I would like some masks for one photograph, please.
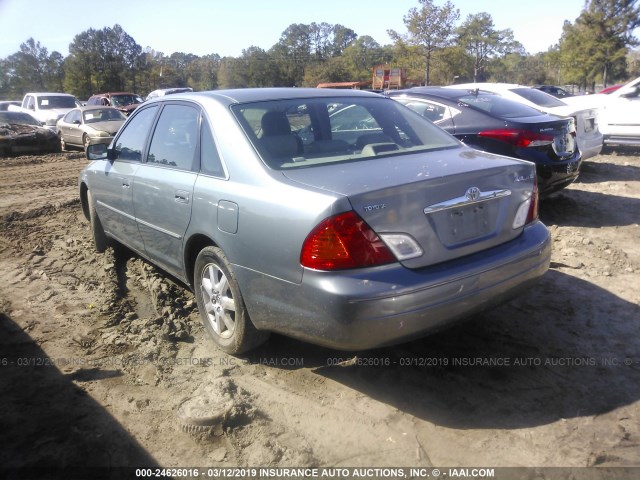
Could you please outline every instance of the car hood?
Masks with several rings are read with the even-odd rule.
[[[39,115],[44,118],[50,119],[53,118],[59,118],[67,113],[73,109],[71,108],[55,108],[53,109],[39,110]]]
[[[282,172],[286,177],[301,184],[347,196],[352,207],[383,240],[385,235],[407,235],[419,245],[423,253],[419,257],[400,260],[407,268],[420,268],[478,252],[509,241],[521,233],[522,227],[513,228],[513,221],[520,206],[531,197],[536,168],[532,163],[477,151],[464,147],[457,147],[416,154],[397,155],[369,160],[288,170]]]
[[[87,126],[97,131],[103,131],[107,132],[112,135],[115,135],[124,122],[124,120],[120,120],[116,121],[108,121],[98,122],[87,124]]]

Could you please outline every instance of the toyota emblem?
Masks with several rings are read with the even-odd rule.
[[[466,198],[470,201],[476,201],[480,199],[481,193],[480,189],[477,187],[472,187],[467,190],[465,194]]]

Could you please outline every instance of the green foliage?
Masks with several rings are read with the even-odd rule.
[[[614,79],[626,78],[626,59],[629,48],[639,43],[632,33],[634,29],[640,25],[640,8],[637,0],[588,0],[583,11],[573,24],[565,22],[560,43],[560,56],[562,63],[566,65],[564,76],[565,81],[592,88],[597,81],[606,86]]]
[[[390,29],[388,33],[400,48],[405,50],[403,54],[409,53],[424,56],[424,78],[426,86],[430,84],[432,57],[435,52],[452,44],[455,30],[455,23],[459,18],[459,12],[449,0],[442,7],[436,6],[432,0],[419,0],[421,8],[413,7],[403,19],[408,32],[404,36]],[[417,47],[412,50],[408,47]]]
[[[55,51],[50,54],[46,48],[32,38],[20,45],[20,50],[6,59],[2,60],[0,76],[0,91],[3,97],[17,99],[21,99],[24,93],[31,91],[56,90],[61,89],[64,75],[63,66],[64,59],[60,53]]]
[[[484,81],[487,79],[487,69],[490,58],[500,55],[507,55],[513,50],[519,50],[518,43],[513,40],[513,33],[510,29],[502,30],[496,30],[494,26],[492,17],[488,13],[482,12],[477,14],[469,15],[463,24],[457,29],[458,39],[458,44],[464,47],[467,53],[473,60],[473,82]]]

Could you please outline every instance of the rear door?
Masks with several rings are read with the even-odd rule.
[[[185,233],[189,224],[191,215],[193,188],[197,177],[199,140],[200,111],[198,106],[177,102],[164,104],[151,138],[146,162],[137,169],[133,186],[133,203],[139,231],[144,243],[146,253],[171,273],[180,277],[183,268],[182,247]]]

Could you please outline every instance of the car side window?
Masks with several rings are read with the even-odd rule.
[[[142,110],[135,115],[117,138],[114,150],[115,155],[115,159],[134,161],[141,161],[143,148],[157,111],[157,106],[153,106]]]
[[[210,127],[206,121],[203,121],[201,127],[201,169],[202,173],[218,177],[224,177],[225,173],[216,147]]]
[[[147,163],[158,164],[178,168],[184,170],[191,170],[193,166],[197,144],[199,111],[195,108],[185,105],[170,105],[165,106],[161,114],[153,135],[147,159]]]
[[[80,122],[81,118],[80,115],[80,111],[76,110],[72,110],[70,113],[70,116],[68,120],[69,123],[73,123],[75,121]]]
[[[434,102],[423,100],[408,100],[406,101],[402,101],[405,105],[416,112],[437,125],[443,121],[451,119],[451,114],[446,106]]]

